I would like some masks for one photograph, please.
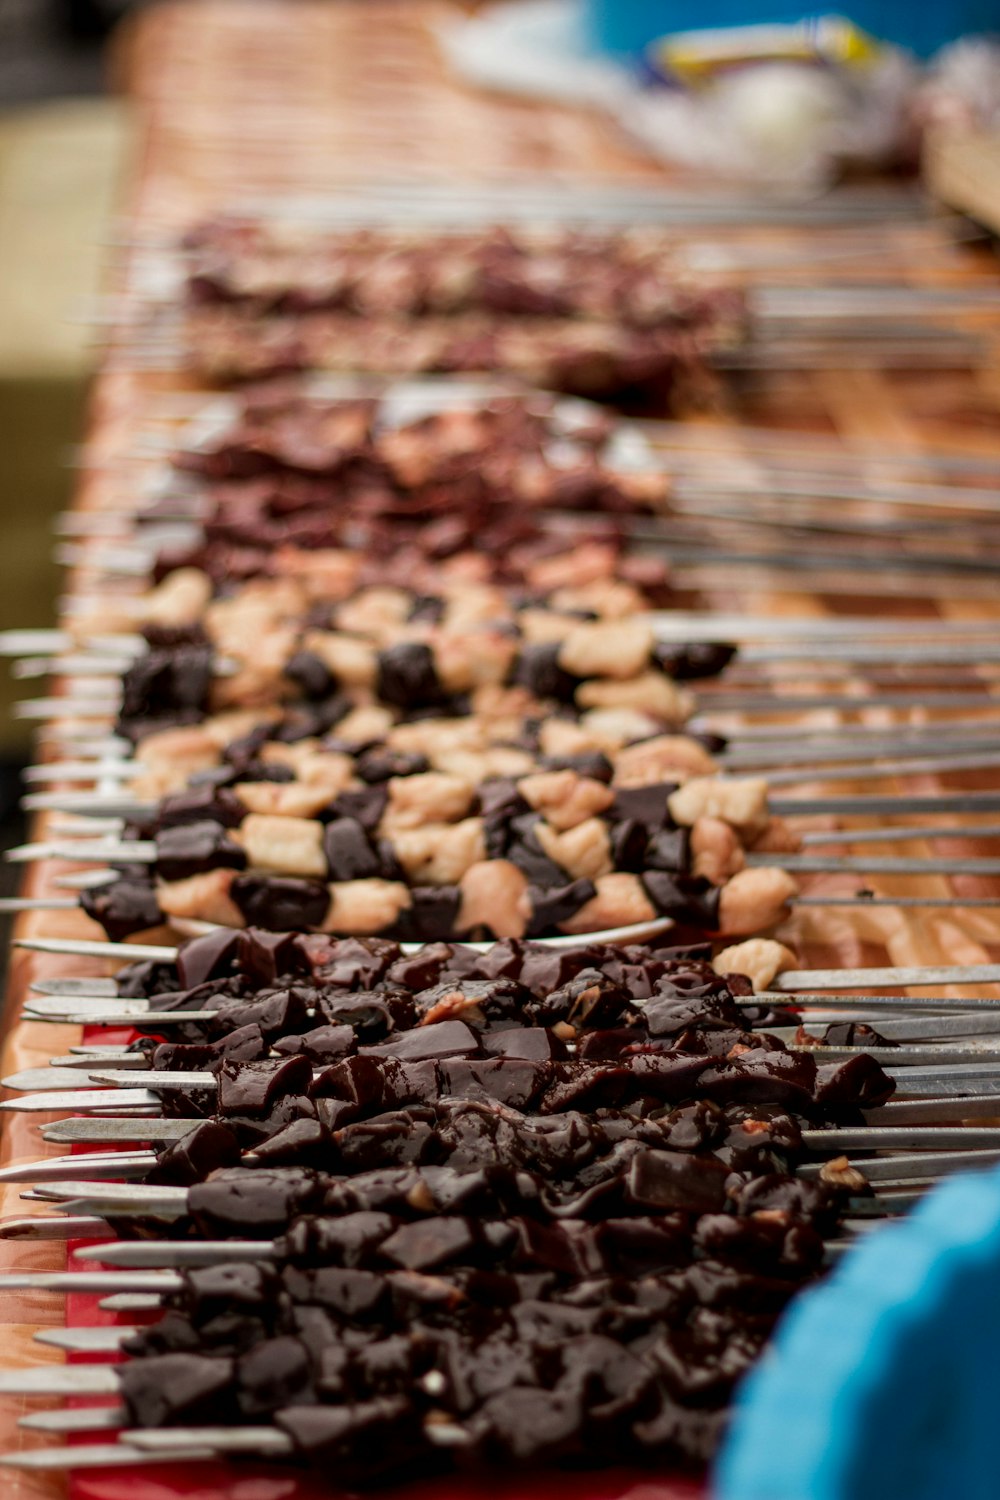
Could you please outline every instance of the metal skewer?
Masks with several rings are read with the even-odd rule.
[[[964,985],[1000,984],[1000,964],[958,964],[784,971],[775,978],[767,991],[759,993],[748,1004],[760,1003],[762,998],[788,997],[796,992],[811,996],[822,991],[864,990],[866,1000],[883,998],[871,993],[884,988],[930,988]],[[113,960],[126,964],[143,961],[170,963],[176,961],[179,949],[175,946],[97,941],[75,939],[15,937],[14,946],[27,951]],[[944,998],[932,1003],[968,1007],[969,1001]],[[81,981],[58,980],[51,983],[59,985],[67,983],[93,985],[101,982],[89,979]],[[404,952],[414,952],[420,944],[400,944]],[[566,945],[580,946],[580,937],[565,938]],[[598,941],[594,934],[587,934],[586,942]],[[474,949],[492,946],[470,944]],[[63,994],[62,988],[48,993]],[[911,1003],[911,996],[902,1003]]]

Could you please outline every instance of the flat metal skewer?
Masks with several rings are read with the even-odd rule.
[[[982,814],[1000,812],[1000,791],[986,791],[932,793],[860,794],[768,798],[768,809],[775,816],[790,816],[822,814],[834,816],[877,817],[896,815]],[[96,816],[103,817],[117,804],[113,801],[105,801],[103,792],[84,793]],[[79,814],[83,803],[67,803],[65,807],[56,809]],[[129,811],[153,809],[153,804],[133,803]]]
[[[995,621],[864,616],[799,617],[717,613],[691,610],[657,610],[636,617],[651,624],[659,640],[678,643],[733,642],[744,644],[772,641],[837,645],[858,638],[863,642],[898,640],[902,645],[908,638],[942,642],[969,638],[969,647],[981,636],[989,642],[995,638]],[[51,668],[64,671],[104,658],[129,662],[149,649],[141,634],[125,632],[75,636],[65,630],[10,630],[0,632],[0,656],[22,660],[44,657]]]
[[[878,989],[916,987],[927,988],[1000,983],[999,964],[905,966],[784,971],[772,981],[768,994],[785,997],[798,991],[805,993],[844,990],[865,990],[869,999],[883,999],[870,993]],[[14,938],[14,946],[28,951],[115,960],[126,963],[145,961],[173,963],[180,950],[175,946],[51,938]],[[580,945],[580,937],[566,939],[569,945]],[[404,951],[413,951],[421,945],[403,945]],[[958,1000],[953,1002],[968,1009],[969,1001]],[[595,941],[595,935],[588,933],[586,941]],[[760,995],[746,1003],[760,1003]],[[937,1003],[950,1004],[951,1000],[943,999]],[[83,980],[89,985],[98,981]]]
[[[790,640],[781,636],[777,644],[746,642],[740,646],[737,663],[745,668],[791,663],[912,666],[980,666],[1000,663],[1000,646],[987,631],[985,639],[978,639],[975,631],[950,631],[944,628],[926,640],[909,640],[892,631],[880,632],[874,622],[864,639],[855,639],[853,632],[841,638],[822,635],[812,639],[807,628]],[[45,662],[56,675],[76,675],[75,693],[81,696],[89,674],[95,679],[94,696],[111,696],[100,684],[130,662],[124,658],[77,655],[62,659],[55,657]],[[654,625],[654,633],[670,645],[679,643],[677,633]],[[224,658],[215,664],[215,674],[221,676],[234,670],[233,664]],[[711,632],[708,638],[730,640]],[[68,661],[68,671],[62,671]]]
[[[792,872],[834,872],[913,875],[936,874],[967,874],[1000,875],[1000,858],[973,856],[961,858],[850,856],[749,852],[745,858],[749,867],[772,867],[777,864]],[[148,840],[121,841],[80,839],[74,842],[30,844],[16,847],[6,852],[5,857],[11,863],[25,863],[48,859],[72,862],[92,863],[106,860],[116,864],[156,865],[156,843]],[[1000,751],[996,758],[1000,766]]]
[[[27,1414],[18,1419],[18,1426],[30,1430],[64,1434],[122,1428],[126,1415],[125,1408],[114,1405],[82,1409],[74,1407],[63,1410],[58,1409]],[[59,1332],[77,1335],[88,1331],[81,1328],[69,1330],[47,1330],[51,1333]],[[118,1333],[118,1328],[100,1331]]]
[[[727,745],[713,757],[722,770],[733,773],[790,766],[807,770],[847,762],[865,765],[891,755],[900,761],[926,759],[929,751],[937,752],[935,759],[963,759],[978,755],[985,757],[985,765],[991,765],[1000,743],[1000,726],[988,723],[966,725],[884,726],[876,732],[868,726],[841,725],[799,733],[798,729],[786,728],[781,738],[778,734],[752,735],[745,742],[739,730],[727,732]],[[142,760],[102,758],[45,762],[25,768],[24,780],[33,786],[41,783],[104,782],[104,788],[83,793],[63,792],[42,802],[35,796],[34,810],[53,810],[69,813],[100,809],[101,816],[127,815],[133,807],[142,809],[151,804],[130,800],[124,790],[108,789],[107,782],[126,783],[148,775],[151,767]]]

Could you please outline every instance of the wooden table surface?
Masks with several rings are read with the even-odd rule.
[[[375,179],[509,181],[528,175],[558,182],[667,181],[596,113],[480,94],[449,77],[437,54],[433,27],[456,13],[433,0],[366,0],[365,4],[307,0],[292,5],[254,0],[176,0],[145,13],[128,27],[118,50],[118,73],[139,111],[141,127],[123,239],[169,231],[251,194],[340,190]],[[958,448],[1000,456],[1000,363],[995,349],[974,368],[853,369],[758,372],[735,382],[718,409],[698,416],[725,451],[741,451],[740,422],[837,436],[863,453],[922,453]],[[800,913],[783,933],[808,964],[978,962],[1000,958],[1000,916],[989,910],[879,910]],[[114,503],[137,470],[130,456],[156,396],[191,382],[131,366],[120,341],[112,340],[104,372],[94,388],[87,453],[76,504],[91,509]],[[888,600],[865,591],[828,595],[774,590],[768,580],[707,570],[694,601],[706,607],[802,616],[891,611],[953,619],[1000,619],[1000,606],[990,598],[928,593]],[[21,953],[14,958],[7,991],[2,1056],[4,1073],[45,1062],[78,1039],[76,1030],[15,1022],[28,985],[36,976],[88,972],[82,960],[34,959]],[[30,1340],[37,1327],[61,1322],[63,1305],[51,1296],[0,1294],[3,1363],[43,1363],[59,1356]],[[920,234],[887,227],[884,250],[865,274],[918,285],[938,274],[941,261],[924,256]],[[883,877],[871,882],[880,893],[995,895],[999,883],[976,877],[930,877],[920,882]],[[0,1154],[4,1164],[41,1155],[37,1116],[4,1115]],[[64,1263],[59,1245],[0,1242],[0,1270],[57,1268]],[[3,1494],[11,1500],[49,1500],[63,1489],[58,1476],[6,1472]],[[34,913],[20,922],[21,935],[98,935],[84,917]],[[999,772],[912,778],[909,788],[929,791],[941,785],[997,787]],[[957,248],[954,270],[971,284],[996,283],[991,259]],[[0,1450],[39,1440],[13,1426],[24,1404],[5,1398],[0,1401]],[[34,868],[26,889],[33,895],[48,892],[60,869],[49,863]],[[858,880],[830,875],[809,880],[812,892],[852,889]],[[0,1212],[9,1217],[30,1211],[11,1187],[0,1190]],[[969,837],[947,853],[991,853]],[[945,852],[944,846],[908,845],[899,853]],[[120,286],[122,251],[110,282]],[[863,778],[835,790],[864,790]]]

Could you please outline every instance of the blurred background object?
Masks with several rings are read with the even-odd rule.
[[[806,18],[822,20],[821,12],[806,9],[796,0],[668,0],[585,0],[586,27],[596,46],[618,54],[637,54],[660,36],[693,29],[728,28],[765,23],[794,25]],[[837,12],[865,32],[927,58],[958,37],[995,31],[1000,25],[1000,7],[995,0],[921,0],[917,5],[908,0],[853,0]]]
[[[937,198],[986,226],[994,235],[1000,234],[1000,40],[973,39],[962,40],[945,49],[921,91],[920,105],[924,122],[924,172],[928,187]]]
[[[0,0],[0,109],[18,103],[70,96],[99,94],[103,89],[102,43],[116,23],[128,12],[138,8],[142,0]]]
[[[942,122],[989,129],[1000,113],[1000,46],[976,32],[1000,31],[1000,0],[969,0],[969,4],[931,3],[915,7],[889,0],[859,0],[842,14],[804,13],[798,3],[709,0],[707,6],[649,0],[502,0],[441,28],[445,49],[458,72],[478,85],[600,107],[653,157],[669,165],[794,195],[814,193],[852,172],[915,171],[924,130]]]

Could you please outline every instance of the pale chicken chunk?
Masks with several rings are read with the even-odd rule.
[[[518,616],[518,626],[525,641],[532,644],[546,644],[563,641],[579,624],[578,618],[549,609],[537,608],[530,608],[521,611]]]
[[[576,722],[552,716],[544,721],[539,732],[539,747],[542,755],[551,758],[567,757],[605,749],[603,743],[593,734]]]
[[[208,575],[195,568],[182,568],[169,573],[158,586],[145,596],[142,605],[142,617],[147,623],[172,626],[198,623],[212,596],[212,584]]]
[[[533,809],[541,813],[555,831],[570,829],[604,811],[614,802],[614,794],[609,787],[593,778],[582,776],[571,769],[539,772],[522,778],[517,785],[520,793]]]
[[[290,579],[253,580],[234,595],[212,601],[205,611],[205,629],[219,650],[241,653],[246,651],[250,642],[263,643],[271,632],[299,618],[307,603],[305,594],[297,583]]]
[[[729,823],[748,838],[765,829],[768,822],[767,799],[767,782],[765,778],[729,778],[709,775],[701,776],[696,775],[671,794],[668,804],[671,815],[681,826],[693,826],[699,817],[713,817]]]
[[[320,749],[318,740],[310,739],[291,745],[273,742],[262,747],[261,758],[265,763],[287,765],[295,772],[298,781],[307,787],[325,790],[328,800],[350,786],[354,779],[354,766],[352,758],[343,752]]]
[[[492,684],[502,685],[508,676],[517,648],[516,640],[498,631],[488,631],[481,628],[458,633],[447,631],[433,631],[429,638],[437,676],[448,692],[456,694],[469,692],[480,686]]]
[[[705,749],[696,741],[685,736],[661,736],[623,748],[616,757],[614,779],[614,785],[626,788],[656,785],[663,782],[685,781],[692,777],[710,776],[715,768],[715,763]]]
[[[674,726],[680,726],[690,718],[694,704],[692,695],[661,673],[647,670],[628,680],[593,679],[579,684],[574,696],[577,705],[583,708],[626,708],[650,715]]]
[[[443,560],[426,563],[419,571],[414,583],[428,593],[434,592],[443,586],[459,582],[465,584],[488,584],[492,569],[491,559],[470,551],[463,551]]]
[[[380,640],[387,638],[396,626],[406,621],[412,606],[411,596],[403,589],[386,586],[377,586],[361,590],[357,595],[341,604],[336,611],[337,629],[357,635],[370,636]]]
[[[156,887],[157,902],[165,915],[180,919],[196,919],[230,927],[243,927],[245,923],[242,914],[228,894],[236,874],[233,869],[217,869],[171,882],[159,881]]]
[[[510,602],[501,589],[487,585],[455,585],[448,591],[442,623],[446,631],[455,633],[480,625],[493,625],[512,616]]]
[[[265,667],[279,673],[297,648],[298,628],[297,622],[275,626],[261,639],[243,640],[239,654],[246,669]]]
[[[730,824],[712,817],[700,817],[694,824],[691,831],[692,874],[707,879],[712,885],[720,886],[745,867],[745,856],[743,848],[735,831]]]
[[[323,846],[324,827],[320,822],[302,818],[252,813],[247,816],[231,836],[244,847],[250,868],[294,876],[324,878],[329,868]]]
[[[330,803],[332,793],[326,788],[307,785],[297,781],[285,783],[262,781],[237,783],[232,790],[249,813],[296,819],[311,819]]]
[[[224,627],[206,620],[206,627],[212,639],[218,659],[225,663],[221,675],[213,683],[213,692],[218,693],[221,682],[234,680],[247,665],[244,659],[249,643],[257,642],[261,643],[262,659],[269,670],[274,669],[266,643],[280,637],[285,644],[284,660],[296,639],[297,631],[289,628],[287,623],[280,620],[264,607],[248,607],[237,612],[225,621]],[[212,605],[213,610],[222,606]]]
[[[188,785],[188,773],[166,765],[162,765],[150,769],[129,782],[131,794],[140,802],[157,801],[173,793],[185,790]]]
[[[550,603],[555,608],[572,611],[586,611],[595,613],[607,620],[624,619],[643,612],[647,606],[641,592],[631,585],[613,577],[604,577],[579,586],[572,586],[558,590],[551,596]]]
[[[727,947],[713,959],[713,967],[717,973],[723,975],[732,973],[746,976],[751,980],[755,993],[768,990],[779,973],[789,969],[794,969],[798,961],[795,954],[787,947],[772,939],[752,938],[741,943]]]
[[[623,926],[656,921],[657,914],[638,876],[628,873],[618,872],[601,876],[595,881],[596,895],[587,902],[567,921],[560,925],[560,930],[570,934],[585,934]]]
[[[472,865],[487,858],[482,818],[472,817],[455,824],[426,825],[420,828],[398,832],[394,839],[394,851],[410,882],[415,885],[444,885],[457,884]]]
[[[315,551],[287,546],[278,549],[274,556],[275,567],[279,573],[290,575],[297,579],[310,599],[318,599],[324,603],[346,598],[354,592],[361,569],[363,553],[334,549],[319,549]]]
[[[593,745],[609,755],[614,755],[624,747],[640,740],[646,740],[660,733],[662,726],[658,720],[649,715],[634,709],[619,707],[586,710],[580,717],[580,729],[588,735]]]
[[[649,662],[654,640],[652,628],[638,620],[627,620],[579,624],[564,639],[559,651],[558,662],[563,669],[581,678],[604,677],[619,680],[631,678],[645,670]]]
[[[234,600],[256,608],[267,609],[277,618],[286,620],[299,617],[308,604],[308,596],[300,580],[293,576],[256,577],[244,584],[239,592],[233,596]]]
[[[145,737],[137,751],[136,758],[140,765],[162,770],[187,777],[195,772],[215,768],[220,762],[220,747],[204,726],[183,726],[160,731]]]
[[[318,737],[313,736],[290,743],[279,741],[270,741],[261,746],[257,757],[266,764],[287,766],[297,772],[301,761],[319,750],[322,742]]]
[[[525,715],[518,715],[507,718],[499,716],[486,719],[485,727],[488,744],[492,747],[509,748],[518,744],[526,734]]]
[[[395,718],[392,710],[377,704],[361,704],[348,712],[335,726],[333,732],[338,739],[350,744],[364,745],[387,738],[395,723]]]
[[[469,866],[460,880],[461,903],[456,922],[457,931],[464,933],[484,926],[498,939],[523,937],[526,926],[524,899],[528,884],[526,876],[509,860],[481,860]]]
[[[459,750],[438,753],[433,761],[435,769],[464,779],[476,787],[490,778],[524,776],[532,770],[534,765],[533,757],[527,752],[504,746],[497,746],[483,752]]]
[[[371,936],[391,928],[412,902],[410,892],[404,884],[376,878],[331,883],[328,887],[331,899],[330,905],[321,930],[341,935]]]
[[[612,872],[613,866],[608,826],[599,818],[591,817],[562,832],[558,832],[543,819],[535,825],[534,832],[546,855],[563,869],[572,880],[581,879],[595,880]]]
[[[616,548],[606,543],[589,542],[562,553],[539,560],[527,570],[527,578],[532,588],[544,593],[550,593],[561,588],[577,587],[584,583],[613,575],[617,564]]]
[[[472,717],[453,719],[428,719],[395,726],[385,737],[391,747],[408,753],[422,754],[432,761],[437,752],[447,752],[459,748],[477,751],[487,749],[489,743],[486,725]],[[339,735],[342,731],[342,724],[336,728]]]
[[[736,873],[721,889],[719,911],[719,931],[736,936],[749,936],[772,927],[787,915],[787,904],[797,893],[797,883],[786,871],[775,867],[756,867]]]
[[[377,673],[377,657],[375,647],[369,642],[359,637],[336,632],[315,630],[306,632],[303,638],[303,649],[317,656],[329,669],[339,685],[347,687],[373,687]]]
[[[434,771],[392,778],[387,783],[389,801],[383,823],[392,827],[385,830],[388,837],[400,829],[416,828],[426,824],[453,823],[465,817],[473,803],[475,792],[474,785],[460,776]]]
[[[250,709],[233,709],[215,714],[205,719],[199,727],[221,749],[250,733],[259,725],[274,723],[280,716],[280,711],[276,708],[265,708],[259,707]]]
[[[318,751],[301,759],[298,765],[298,778],[304,785],[324,790],[329,798],[357,784],[352,758],[343,752],[327,751]]]
[[[242,661],[234,672],[221,674],[212,682],[211,699],[213,709],[220,710],[238,706],[245,707],[268,706],[289,695],[289,685],[284,673],[285,665],[294,652],[297,632],[293,627],[274,627],[259,637],[259,645],[251,658]]]
[[[497,733],[506,733],[513,736],[519,732],[524,716],[538,714],[540,707],[538,701],[526,688],[519,686],[502,686],[494,683],[483,685],[475,689],[471,696],[471,706],[473,714],[487,721],[490,736],[495,737]]]

